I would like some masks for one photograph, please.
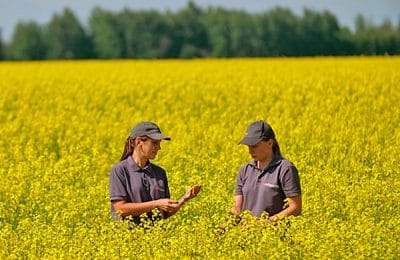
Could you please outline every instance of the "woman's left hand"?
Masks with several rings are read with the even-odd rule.
[[[189,188],[179,201],[181,201],[185,202],[197,196],[201,189],[201,184],[196,184]]]

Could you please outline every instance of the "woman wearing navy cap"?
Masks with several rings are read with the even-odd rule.
[[[246,134],[239,144],[243,144],[248,146],[250,155],[252,156],[253,160],[241,167],[237,175],[234,200],[234,205],[231,210],[231,213],[238,214],[245,210],[251,211],[251,214],[259,217],[264,212],[268,213],[271,221],[275,221],[280,217],[293,215],[296,216],[301,214],[302,209],[301,190],[299,177],[297,169],[292,163],[281,156],[280,149],[273,130],[269,124],[264,121],[260,120],[250,124],[247,129]],[[288,201],[287,208],[285,204],[286,198]]]
[[[132,128],[130,135],[126,141],[123,153],[120,162],[113,166],[110,173],[109,189],[110,191],[111,211],[113,219],[117,220],[131,217],[134,223],[139,225],[141,218],[146,217],[152,221],[162,218],[166,218],[176,213],[186,201],[196,196],[200,190],[201,185],[195,185],[188,190],[183,197],[178,200],[174,200],[170,199],[170,193],[165,170],[149,161],[154,159],[161,148],[160,144],[162,140],[170,140],[170,138],[162,134],[160,129],[155,123],[149,122],[141,122]],[[159,214],[154,215],[154,209],[159,209]]]

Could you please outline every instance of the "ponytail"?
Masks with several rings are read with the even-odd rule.
[[[273,149],[273,154],[282,157],[279,145],[276,139],[274,138],[272,138],[273,142],[272,151]]]
[[[135,139],[128,137],[125,142],[124,150],[122,155],[120,161],[124,160],[133,154],[134,149]]]

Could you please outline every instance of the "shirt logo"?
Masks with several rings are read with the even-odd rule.
[[[158,180],[157,183],[158,181],[157,185],[154,186],[154,190],[155,192],[159,192],[164,193],[165,191],[164,184],[163,180]]]
[[[274,184],[266,182],[264,182],[263,185],[270,188],[276,188],[274,189],[279,188],[279,185]]]
[[[157,186],[154,186],[153,190],[154,188],[154,191],[159,192],[165,192],[165,189],[161,187]]]

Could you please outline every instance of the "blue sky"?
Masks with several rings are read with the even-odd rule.
[[[87,22],[90,12],[95,6],[99,6],[105,9],[115,11],[119,11],[126,7],[133,9],[155,9],[161,11],[169,10],[174,11],[181,9],[186,5],[187,0],[171,0],[167,1],[157,0],[0,0],[0,27],[2,31],[2,38],[6,41],[10,40],[15,26],[18,21],[26,21],[33,20],[41,24],[47,23],[55,12],[61,12],[64,7],[70,7],[78,17],[84,26]],[[201,7],[214,6],[221,6],[228,8],[242,9],[251,12],[258,12],[270,9],[278,5],[284,7],[289,7],[296,15],[301,15],[304,7],[307,7],[317,11],[328,10],[336,16],[341,24],[353,28],[356,15],[360,13],[377,24],[381,23],[385,18],[389,18],[393,24],[398,25],[400,17],[400,0],[321,0],[317,1],[309,0],[272,0],[268,1],[244,0],[195,0],[194,2]]]

